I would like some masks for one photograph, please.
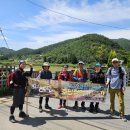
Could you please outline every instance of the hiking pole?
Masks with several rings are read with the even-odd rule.
[[[28,110],[28,102],[29,90],[27,89],[29,89],[27,85],[26,89],[27,87],[26,98],[26,116],[29,117]]]

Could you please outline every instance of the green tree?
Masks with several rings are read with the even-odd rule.
[[[130,53],[128,56],[127,65],[126,65],[129,70],[130,68]]]
[[[108,65],[109,68],[111,65],[111,63],[112,59],[117,57],[117,54],[115,50],[111,50],[109,54],[107,66]]]

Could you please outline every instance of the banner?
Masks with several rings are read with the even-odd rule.
[[[60,80],[61,81],[55,80],[44,80],[42,79],[38,80],[30,78],[29,79],[29,84],[31,92],[31,94],[42,96],[48,96],[50,97],[63,99],[70,100],[85,101],[100,102],[104,102],[106,97],[107,87],[105,85],[101,84],[95,84],[88,82],[85,83],[77,82],[64,81]]]

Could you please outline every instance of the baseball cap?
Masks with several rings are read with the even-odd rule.
[[[79,61],[78,64],[83,64],[84,66],[84,62],[83,61]]]
[[[19,66],[21,64],[26,64],[26,61],[22,60],[20,60],[19,62]]]
[[[100,63],[96,63],[95,67],[101,67],[101,64]]]

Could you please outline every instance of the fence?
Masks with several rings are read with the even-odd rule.
[[[7,78],[9,74],[10,72],[11,74],[12,70],[15,70],[15,66],[13,65],[6,65],[2,64],[1,66],[0,64],[0,87],[8,86],[7,85]]]
[[[15,70],[15,66],[11,65],[0,65],[0,88],[6,86],[7,86],[7,78],[10,72],[12,72],[12,70]],[[130,86],[130,68],[127,72],[127,83],[126,81],[127,86]],[[39,72],[40,71],[34,71],[32,75],[33,78],[36,78],[38,76]],[[52,79],[57,79],[58,73],[60,72],[55,72],[57,73],[52,73]],[[93,74],[93,70],[91,69],[89,69],[88,74],[88,78],[90,78],[91,74],[92,72]],[[70,73],[73,73],[73,71],[71,72],[70,70]]]
[[[130,86],[130,68],[127,72],[127,81],[126,79],[127,83],[126,81],[127,86]]]

